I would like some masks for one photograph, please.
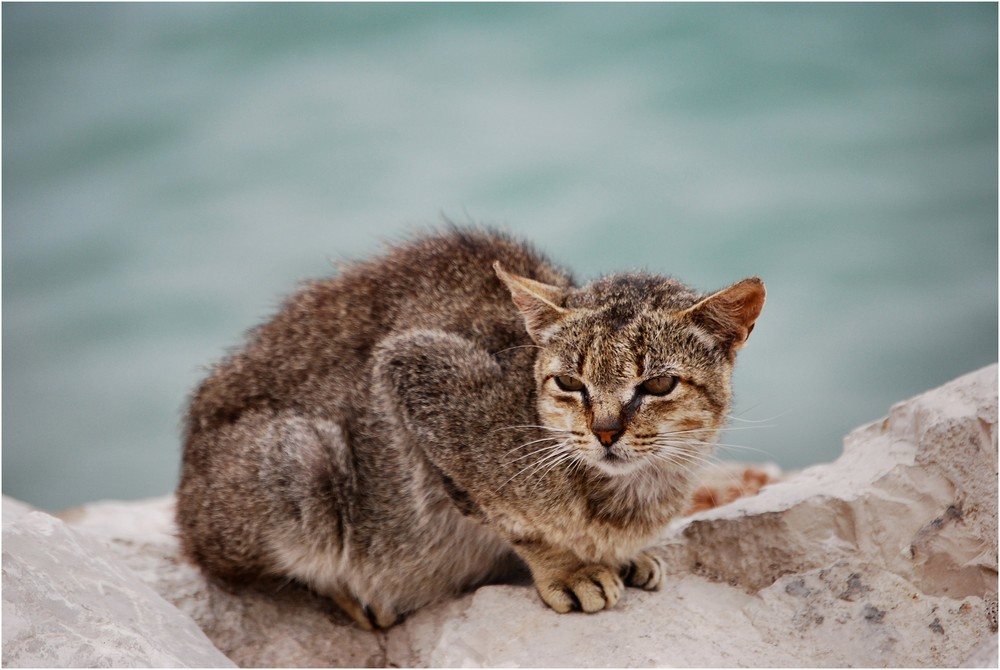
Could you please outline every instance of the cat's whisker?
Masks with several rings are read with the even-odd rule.
[[[667,463],[672,470],[678,470],[686,476],[691,476],[697,473],[701,468],[694,464],[688,463],[670,456],[664,455],[653,457],[658,460]]]
[[[512,463],[528,458],[537,454],[560,449],[562,445],[558,444],[553,444],[542,447],[528,453],[512,459],[506,462],[506,464]]]
[[[651,443],[658,446],[672,446],[692,448],[706,448],[710,449],[719,446],[731,446],[708,440],[701,440],[690,438],[682,439],[660,439]]]
[[[773,425],[762,425],[758,426],[743,426],[714,428],[712,427],[697,428],[680,430],[669,430],[661,432],[657,435],[671,435],[669,436],[682,435],[712,433],[723,433],[731,431],[746,430],[753,430],[777,427]]]
[[[697,447],[711,447],[717,444],[714,440],[705,440],[692,437],[683,436],[663,435],[663,436],[649,440],[643,444],[658,446],[669,446],[688,447],[692,448]]]
[[[672,462],[685,465],[689,472],[701,471],[707,468],[714,467],[723,467],[726,462],[714,457],[694,456],[693,455],[676,452],[668,456],[663,455]]]
[[[569,440],[553,445],[551,445],[539,451],[544,451],[548,450],[554,452],[538,458],[538,461],[533,461],[522,468],[508,479],[496,489],[493,493],[497,493],[501,490],[508,484],[519,476],[533,467],[538,467],[540,462],[544,463],[546,460],[562,453]]]
[[[707,466],[694,464],[688,464],[680,462],[667,461],[671,470],[676,470],[684,477],[693,482],[700,483],[705,474],[708,470]],[[732,477],[731,482],[727,482],[727,485],[734,485],[738,482]]]
[[[668,452],[662,452],[656,456],[674,466],[682,468],[697,480],[700,473],[704,473],[708,466],[724,466],[726,462],[711,454],[697,454],[675,449]],[[714,472],[715,476],[722,476],[725,480],[727,485],[733,487],[743,487],[744,481],[731,470],[721,469]]]
[[[528,442],[517,446],[510,449],[505,452],[505,456],[520,449],[539,443],[548,441],[551,442],[558,442],[560,438],[554,437],[545,437],[534,440]]]
[[[715,442],[688,440],[684,442],[684,445],[708,447],[715,448],[722,451],[732,451],[753,452],[774,460],[775,455],[767,450],[751,446],[731,443]]]
[[[571,451],[566,451],[561,454],[563,458],[556,459],[546,468],[541,473],[537,474],[537,478],[540,480],[544,478],[553,468],[569,461],[575,460],[575,456]]]
[[[581,456],[574,452],[574,461],[573,465],[569,468],[568,474],[572,475],[576,473],[587,466],[586,460]]]
[[[775,458],[774,454],[764,449],[738,444],[691,439],[671,440],[675,433],[669,433],[659,437],[655,438],[643,443],[658,446],[678,446],[701,447],[717,448],[721,450],[745,451],[758,453],[771,459]]]
[[[676,459],[680,459],[688,463],[710,464],[714,462],[713,455],[694,452],[680,448],[675,445],[661,445],[661,451],[655,453],[655,455],[671,456]]]
[[[786,411],[767,418],[761,419],[748,419],[732,414],[725,414],[726,419],[731,420],[749,423],[762,423],[776,420],[782,418],[790,412]],[[752,411],[754,407],[744,410],[744,412]]]
[[[531,348],[542,349],[542,347],[538,345],[519,345],[497,351],[492,355],[498,355],[513,350],[527,348]]]
[[[746,430],[752,430],[776,428],[778,424],[759,424],[761,425],[738,426],[727,426],[720,429],[721,432],[737,431]]]
[[[503,430],[528,429],[540,429],[555,433],[570,433],[570,430],[541,425],[525,424],[515,425],[499,427],[490,431],[491,433]]]
[[[564,456],[569,455],[569,450],[564,447],[567,445],[561,445],[563,448],[555,451],[551,454],[542,457],[535,463],[536,467],[525,475],[525,479],[529,479],[545,466],[553,461],[557,462]]]
[[[680,459],[667,457],[660,457],[656,460],[665,465],[670,471],[692,481],[697,481],[699,474],[704,470],[704,466],[699,464],[686,462]]]
[[[748,451],[760,454],[774,460],[776,459],[775,455],[767,450],[745,445],[719,443],[721,444],[716,445],[720,450],[727,451]]]
[[[658,455],[664,459],[677,464],[694,465],[709,465],[715,462],[709,458],[696,457],[691,454],[687,454],[679,452],[662,452]]]

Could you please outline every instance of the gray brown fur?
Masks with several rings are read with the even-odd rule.
[[[210,575],[233,582],[272,577],[295,579],[331,598],[363,627],[392,625],[403,614],[506,573],[520,558],[528,565],[542,599],[556,610],[594,611],[615,605],[625,584],[658,589],[662,570],[658,560],[642,551],[687,502],[694,466],[704,459],[728,410],[734,353],[746,338],[763,303],[763,284],[752,278],[707,298],[671,279],[641,274],[611,276],[582,288],[526,245],[496,234],[455,229],[390,249],[383,257],[350,267],[334,278],[306,284],[269,322],[252,331],[246,346],[217,365],[193,395],[188,412],[177,515],[184,552]],[[664,398],[639,394],[637,385],[652,374],[677,376],[681,382]],[[587,392],[567,393],[554,384],[556,375],[574,375]],[[603,446],[596,431],[617,430],[614,445]]]

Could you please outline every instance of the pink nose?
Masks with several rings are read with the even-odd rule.
[[[624,431],[624,426],[620,418],[612,415],[602,417],[594,420],[591,425],[591,430],[605,448],[610,447],[620,438]]]
[[[607,413],[593,418],[591,424],[591,430],[605,448],[610,448],[621,436],[624,433],[625,427],[621,418],[612,413]]]
[[[619,430],[594,430],[594,432],[603,446],[608,447],[612,446],[618,439],[621,435],[623,431]]]

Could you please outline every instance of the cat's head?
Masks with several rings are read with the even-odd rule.
[[[495,272],[510,291],[531,338],[540,346],[535,367],[540,421],[581,461],[597,467],[609,475],[625,474],[647,466],[685,470],[702,463],[726,417],[731,401],[731,377],[736,351],[744,345],[763,306],[766,292],[760,278],[749,278],[708,296],[701,296],[674,279],[644,274],[613,275],[579,288],[557,287],[508,273],[497,262]]]

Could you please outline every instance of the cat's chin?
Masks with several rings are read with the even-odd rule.
[[[592,463],[604,473],[611,476],[621,476],[631,474],[643,466],[643,460],[634,458],[628,459],[623,458],[612,453],[605,453],[601,457],[593,459]]]

